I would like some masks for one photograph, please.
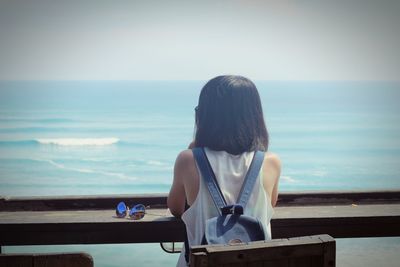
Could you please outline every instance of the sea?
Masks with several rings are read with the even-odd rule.
[[[172,182],[174,161],[179,152],[187,148],[194,135],[194,111],[201,89],[207,81],[0,81],[0,196],[45,196],[168,193]],[[266,123],[270,138],[269,151],[278,154],[282,162],[282,171],[279,187],[280,192],[328,191],[400,190],[400,82],[390,81],[254,81],[260,93]],[[110,244],[102,245],[36,246],[4,247],[3,252],[31,252],[86,251],[94,257],[96,266],[174,266],[179,255],[164,253],[158,244]],[[385,258],[385,266],[399,266],[400,238],[388,238],[337,239],[337,266],[379,266]]]

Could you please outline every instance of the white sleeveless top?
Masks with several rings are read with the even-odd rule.
[[[205,148],[205,151],[227,204],[235,204],[236,202],[246,174],[254,156],[254,152],[248,152],[238,155],[233,155],[223,151],[215,151]],[[201,175],[199,168],[197,167],[200,179],[199,184],[199,190],[195,200],[188,210],[184,212],[181,218],[185,224],[189,242],[189,246],[200,245],[204,234],[206,220],[212,217],[219,216],[216,208]],[[244,208],[244,214],[257,218],[263,226],[265,235],[267,240],[271,239],[271,234],[270,221],[274,212],[272,207],[270,198],[263,188],[262,169],[257,177],[258,181],[254,186],[253,191],[247,204]],[[187,266],[185,259],[185,248],[183,248],[178,261],[177,266]]]

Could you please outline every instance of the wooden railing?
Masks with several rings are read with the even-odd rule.
[[[179,242],[183,240],[184,226],[181,220],[167,214],[166,201],[166,194],[145,195],[80,196],[54,197],[22,197],[0,198],[0,246],[27,245],[75,244],[137,243]],[[378,192],[319,192],[281,193],[271,224],[273,238],[283,238],[309,235],[328,234],[335,238],[400,236],[400,191],[380,191]],[[114,210],[119,201],[124,201],[128,204],[143,204],[148,206],[146,217],[139,221],[116,218]]]

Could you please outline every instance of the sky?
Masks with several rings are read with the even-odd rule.
[[[135,1],[71,0],[67,1],[53,0],[0,0],[0,80],[205,80],[221,74],[240,74],[256,80],[380,80],[400,81],[400,0],[338,0],[334,1],[318,0],[271,0],[259,1],[249,0],[197,1],[155,0]]]

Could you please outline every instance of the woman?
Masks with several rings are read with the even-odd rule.
[[[204,235],[205,220],[218,215],[207,188],[200,175],[190,148],[197,147],[204,148],[219,185],[228,205],[236,203],[243,181],[256,150],[268,151],[268,135],[265,125],[260,98],[256,87],[249,79],[239,76],[218,76],[207,83],[203,88],[200,94],[198,106],[196,108],[196,130],[195,139],[187,150],[182,151],[178,156],[175,163],[173,183],[168,198],[168,206],[172,214],[177,217],[181,217],[186,226],[188,241],[190,246],[199,245]],[[270,221],[278,196],[278,184],[281,168],[280,160],[276,154],[265,153],[263,165],[258,177],[258,182],[254,187],[252,194],[244,210],[245,214],[258,218],[262,223],[266,238],[271,240]],[[185,252],[183,249],[178,262],[178,266],[186,266]],[[190,207],[185,211],[186,204]]]

